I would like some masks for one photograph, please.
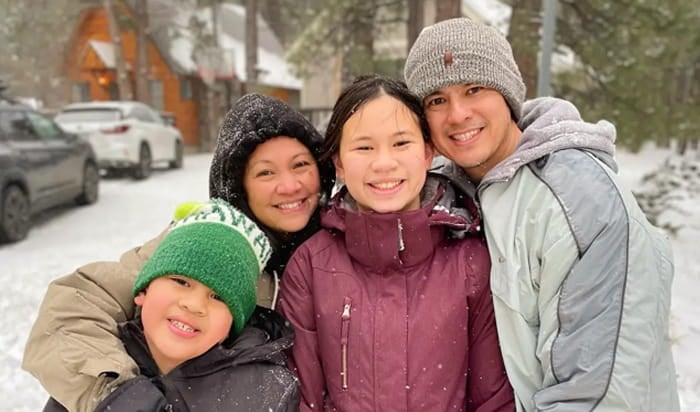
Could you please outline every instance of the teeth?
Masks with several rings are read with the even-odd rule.
[[[454,135],[452,136],[454,140],[461,141],[465,141],[471,138],[479,132],[479,130],[473,130],[462,134]]]
[[[191,327],[181,322],[174,320],[172,320],[171,323],[172,325],[181,330],[188,332],[193,332],[196,330]]]
[[[374,183],[373,186],[384,190],[393,188],[399,185],[401,182],[400,180],[396,180],[398,181],[390,182]]]
[[[297,201],[295,202],[283,204],[279,204],[278,207],[282,209],[290,209],[298,207],[302,204],[302,201]]]

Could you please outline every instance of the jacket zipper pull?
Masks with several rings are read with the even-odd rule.
[[[348,385],[348,372],[347,357],[348,343],[349,325],[351,314],[351,302],[347,297],[343,307],[343,311],[341,317],[341,369],[342,389],[347,391]]]

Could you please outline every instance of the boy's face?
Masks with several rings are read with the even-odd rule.
[[[439,152],[463,168],[469,177],[477,182],[491,169],[511,154],[517,145],[521,133],[511,116],[510,109],[502,95],[496,90],[475,84],[458,84],[445,87],[425,97],[423,103],[430,128],[432,142]]]
[[[144,291],[140,292],[134,299],[136,304],[142,307],[141,316],[146,340],[153,358],[161,371],[165,374],[182,363],[201,355],[228,337],[233,321],[233,317],[227,305],[211,289],[197,281],[180,275],[166,275],[153,280]]]

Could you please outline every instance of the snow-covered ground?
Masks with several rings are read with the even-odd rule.
[[[3,290],[0,296],[0,310],[4,325],[0,334],[0,393],[3,405],[2,410],[16,412],[41,410],[47,395],[30,375],[20,369],[23,347],[48,283],[54,278],[69,273],[80,265],[92,261],[118,259],[120,253],[153,237],[166,226],[175,205],[183,201],[207,199],[209,155],[193,155],[187,157],[184,170],[156,172],[149,180],[137,182],[129,179],[102,180],[99,203],[85,208],[62,208],[45,215],[30,233],[28,239],[17,244],[0,246],[0,284]],[[674,342],[674,353],[676,358],[683,412],[700,412],[700,316],[700,305],[697,298],[700,287],[700,258],[696,246],[700,240],[700,211],[688,200],[686,207],[685,226],[673,241],[676,264],[671,332]],[[667,153],[657,149],[647,149],[638,155],[618,153],[622,176],[629,187],[637,187],[642,175],[654,169],[665,157]]]

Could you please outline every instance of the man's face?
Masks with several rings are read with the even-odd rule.
[[[468,176],[476,182],[480,181],[486,173],[512,153],[517,145],[521,133],[511,116],[509,107],[501,94],[496,90],[475,84],[447,86],[425,97],[423,103],[430,128],[432,142],[438,151],[464,169]]]

